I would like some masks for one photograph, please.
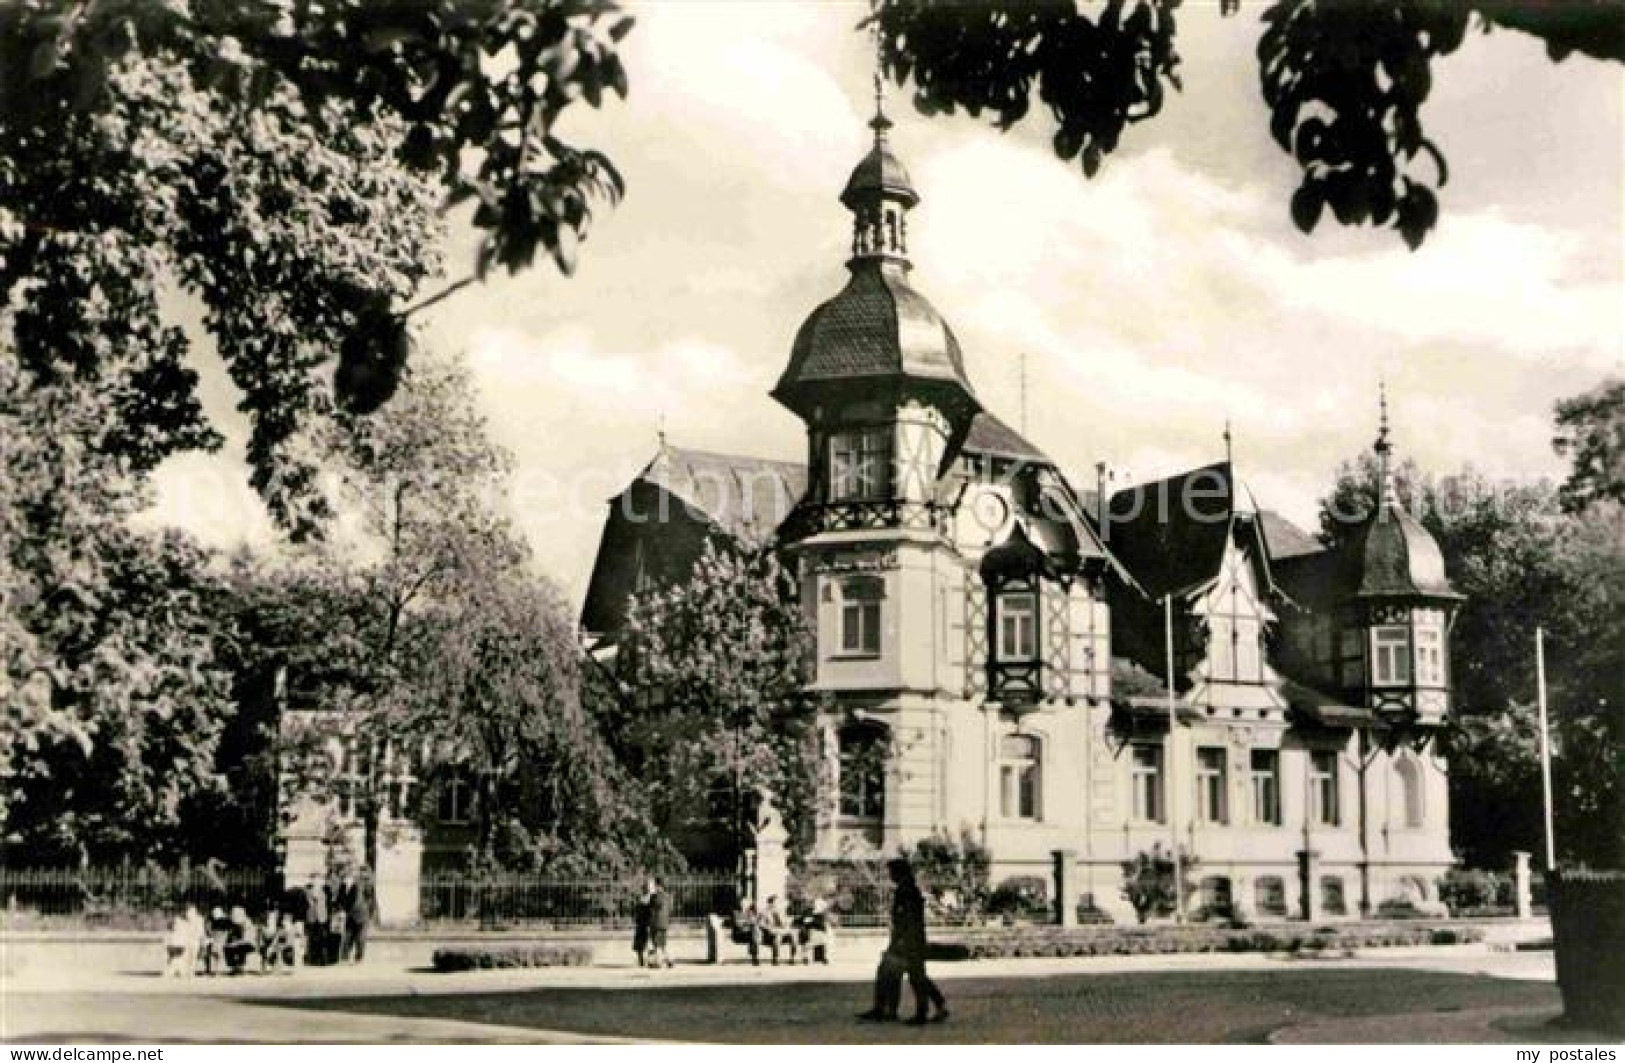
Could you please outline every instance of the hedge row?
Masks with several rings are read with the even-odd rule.
[[[578,945],[538,945],[530,946],[443,948],[435,950],[432,961],[435,971],[445,973],[475,970],[589,966],[593,958],[592,949]]]
[[[1228,952],[1305,953],[1370,948],[1463,944],[1483,941],[1483,931],[1477,928],[1407,926],[1403,927],[1234,930],[1183,929],[1103,933],[1097,930],[1049,928],[970,936],[932,944],[931,958],[947,961],[994,958],[1093,956]]]

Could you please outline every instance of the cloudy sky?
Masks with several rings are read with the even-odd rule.
[[[1185,88],[1154,121],[1135,128],[1093,181],[1050,155],[1044,114],[1006,136],[969,117],[922,119],[893,91],[894,143],[923,197],[910,222],[916,283],[956,329],[982,401],[1016,425],[1023,354],[1028,378],[1027,434],[1079,481],[1092,481],[1094,461],[1107,460],[1122,482],[1149,479],[1221,457],[1224,419],[1233,421],[1238,465],[1261,503],[1312,526],[1315,501],[1338,464],[1372,441],[1378,378],[1387,377],[1400,453],[1439,473],[1470,464],[1497,477],[1559,474],[1549,443],[1553,401],[1590,387],[1625,364],[1625,71],[1578,57],[1553,65],[1533,40],[1510,32],[1476,35],[1435,70],[1435,91],[1422,116],[1452,165],[1439,227],[1415,254],[1392,231],[1294,230],[1286,206],[1298,171],[1270,140],[1256,75],[1257,8],[1226,20],[1199,0],[1180,14]],[[627,41],[629,101],[574,117],[570,133],[607,151],[626,175],[630,196],[593,230],[574,279],[540,268],[468,290],[438,307],[427,329],[433,342],[470,360],[495,437],[515,455],[522,485],[517,514],[544,567],[577,598],[584,589],[606,501],[652,456],[661,424],[675,445],[801,460],[801,424],[767,397],[804,315],[842,286],[849,219],[835,197],[869,141],[870,63],[857,4],[664,1],[633,5],[639,24]],[[220,545],[271,534],[230,447],[224,455],[178,459],[162,470],[159,518],[183,524]],[[238,422],[215,372],[210,408],[229,429]],[[471,261],[467,229],[455,230],[452,269]]]

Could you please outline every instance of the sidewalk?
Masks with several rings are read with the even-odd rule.
[[[269,1000],[322,996],[337,997],[469,993],[553,987],[624,989],[658,986],[715,986],[870,981],[878,954],[843,954],[829,965],[767,964],[757,967],[738,961],[719,964],[683,963],[666,970],[641,969],[634,964],[479,971],[444,974],[421,968],[411,969],[364,964],[302,969],[294,974],[202,977],[186,980],[160,977],[155,970],[85,975],[70,969],[30,970],[0,981],[0,993],[7,995],[107,994]],[[932,963],[932,977],[946,981],[964,978],[1035,978],[1066,974],[1099,974],[1180,971],[1278,970],[1284,968],[1334,969],[1395,967],[1549,982],[1556,978],[1551,953],[1510,953],[1482,945],[1439,947],[1371,949],[1350,958],[1296,958],[1276,954],[1222,953],[980,960]]]

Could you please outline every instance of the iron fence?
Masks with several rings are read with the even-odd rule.
[[[282,901],[282,877],[279,871],[248,868],[224,868],[210,865],[165,869],[145,864],[94,868],[16,868],[0,866],[0,897],[11,925],[56,926],[99,926],[121,929],[151,929],[162,925],[170,914],[191,904],[201,911],[241,906],[257,914]]]
[[[798,915],[808,911],[816,900],[824,900],[839,926],[851,928],[883,928],[889,925],[894,889],[881,862],[820,863],[804,869],[792,882],[788,890],[787,904],[790,915]],[[956,879],[938,879],[922,875],[918,883],[926,901],[927,917],[931,926],[962,926],[980,923],[985,917],[985,899],[978,890]]]
[[[424,924],[441,926],[630,929],[643,894],[643,879],[636,876],[564,879],[530,874],[496,874],[480,876],[463,873],[432,872],[420,879],[420,919]],[[709,914],[727,915],[737,910],[740,894],[737,880],[731,873],[703,872],[662,877],[662,886],[670,904],[672,925],[701,925]]]

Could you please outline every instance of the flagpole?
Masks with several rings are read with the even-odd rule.
[[[1553,805],[1545,670],[1543,629],[1537,625],[1535,636],[1535,646],[1540,758],[1542,778],[1544,827],[1547,870],[1556,869]]]
[[[1183,860],[1180,848],[1177,809],[1177,788],[1174,771],[1177,730],[1175,680],[1175,666],[1171,594],[1164,595],[1167,707],[1169,731],[1167,750],[1167,774],[1168,814],[1174,871],[1176,905],[1175,914],[1176,922],[1182,923],[1184,918]]]

